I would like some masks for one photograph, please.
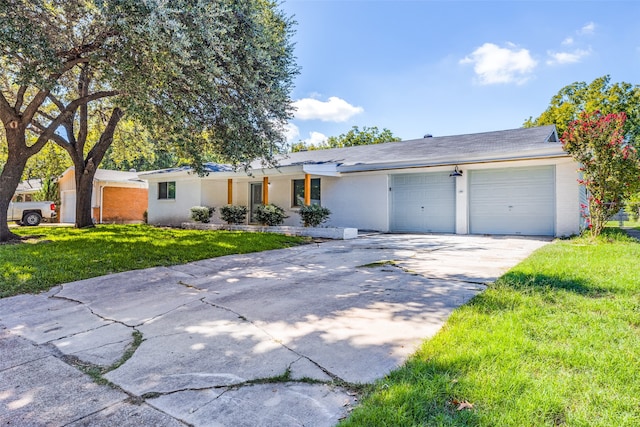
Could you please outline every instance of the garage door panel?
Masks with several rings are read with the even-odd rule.
[[[76,192],[67,190],[61,192],[61,216],[60,221],[64,223],[74,223],[75,221]]]
[[[400,174],[391,176],[391,230],[405,232],[455,232],[455,180],[446,173],[417,173],[415,174]]]
[[[475,234],[511,234],[534,235],[553,235],[555,220],[555,171],[553,166],[524,168],[511,168],[492,170],[470,171],[470,182],[469,186],[470,202],[470,233]]]

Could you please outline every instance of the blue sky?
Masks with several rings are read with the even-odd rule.
[[[353,125],[386,127],[403,139],[419,138],[428,133],[437,136],[520,128],[527,117],[539,115],[547,107],[552,96],[565,86],[576,81],[590,81],[608,73],[613,81],[640,84],[640,1],[443,1],[302,0],[285,0],[280,7],[298,22],[293,40],[298,64],[301,68],[292,97],[297,108],[287,136],[291,142],[302,140],[312,143],[347,132]]]

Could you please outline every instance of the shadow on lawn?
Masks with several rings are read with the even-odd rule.
[[[611,289],[599,286],[589,281],[582,279],[569,279],[555,276],[540,274],[531,275],[519,272],[509,272],[504,275],[495,283],[494,287],[506,287],[518,291],[526,293],[537,293],[544,294],[558,290],[565,291],[588,297],[597,298],[602,296],[611,292]]]
[[[589,297],[596,297],[600,296],[604,293],[609,293],[610,289],[602,287],[583,279],[568,279],[558,276],[551,276],[544,274],[528,274],[512,271],[501,277],[495,284],[499,286],[506,286],[515,290],[527,292],[539,292],[544,293],[555,290],[562,290]]]

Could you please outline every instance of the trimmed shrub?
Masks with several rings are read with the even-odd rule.
[[[244,223],[246,218],[247,212],[247,207],[239,205],[228,205],[220,207],[220,218],[229,224],[240,224]]]
[[[192,219],[197,222],[208,223],[214,212],[216,208],[204,206],[193,206],[190,210]]]
[[[304,227],[316,227],[328,220],[331,213],[329,209],[316,204],[311,204],[313,205],[302,206],[298,212],[300,216],[303,223]]]
[[[282,224],[286,218],[289,218],[285,213],[284,209],[276,205],[270,204],[265,205],[260,205],[256,207],[255,214],[255,219],[259,222],[264,225],[271,226],[276,226]]]

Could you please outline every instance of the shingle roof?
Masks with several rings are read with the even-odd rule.
[[[233,172],[237,170],[231,165],[225,164],[220,164],[211,162],[203,163],[204,172],[208,173],[217,172]],[[191,172],[194,170],[189,166],[183,166],[177,167],[164,169],[145,172],[140,172],[139,175],[150,175],[179,172],[183,171],[186,172]]]
[[[481,158],[491,159],[504,156],[516,156],[526,157],[528,153],[539,156],[541,150],[547,155],[566,155],[556,137],[554,125],[531,128],[526,128],[471,134],[425,138],[412,140],[371,145],[290,153],[287,157],[279,159],[279,166],[327,163],[336,163],[342,166],[409,162],[430,164],[445,163],[462,163],[466,161],[475,161]]]
[[[137,172],[122,171],[102,169],[98,169],[95,174],[94,179],[98,181],[123,182],[134,181],[140,181],[139,177]]]
[[[336,164],[338,172],[360,171],[390,168],[426,166],[469,163],[481,161],[567,156],[557,138],[555,125],[525,128],[470,134],[426,138],[397,142],[333,149],[313,150],[286,154],[276,158],[279,167],[309,165]],[[239,170],[230,165],[213,163],[205,163],[205,172],[234,172]],[[192,172],[191,168],[186,166],[140,173],[141,176],[180,172]],[[251,164],[252,169],[264,169],[260,161],[256,161]]]
[[[143,182],[138,177],[138,172],[132,171],[123,171],[103,169],[97,169],[93,179],[97,181],[122,182]],[[76,169],[72,166],[67,169],[61,176],[65,175],[69,172]]]

